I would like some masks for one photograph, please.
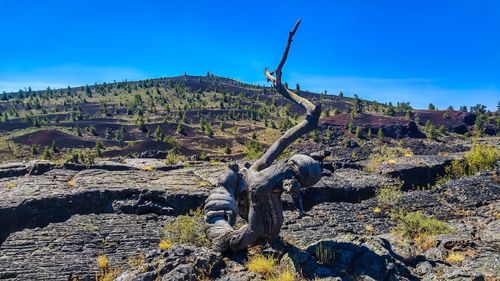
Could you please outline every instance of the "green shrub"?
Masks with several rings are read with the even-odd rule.
[[[381,164],[395,164],[397,159],[405,156],[409,157],[413,155],[411,150],[398,147],[390,147],[385,145],[380,147],[375,148],[369,158],[368,164],[365,168],[367,172],[375,172],[379,168]]]
[[[402,184],[400,183],[394,183],[381,187],[376,193],[376,198],[379,203],[380,204],[384,206],[390,206],[394,205],[399,202],[400,199],[402,195],[401,188]]]
[[[464,176],[469,176],[473,175],[478,172],[489,169],[494,169],[497,163],[500,159],[500,149],[496,148],[497,147],[481,144],[475,144],[470,151],[466,153],[463,160],[453,160],[451,164],[445,168],[445,175],[437,181],[437,186],[449,180],[453,179],[457,179]]]
[[[205,234],[204,227],[204,216],[202,211],[199,209],[194,211],[190,211],[187,215],[182,215],[175,218],[175,220],[170,223],[165,227],[164,232],[164,239],[167,239],[173,243],[178,244],[188,244],[198,246],[208,246],[210,243],[208,239]]]
[[[425,215],[425,214],[419,211],[413,212],[398,211],[391,214],[391,218],[396,221],[396,225],[394,231],[400,235],[405,238],[409,238],[414,239],[420,236],[425,235],[433,235],[451,233],[453,230],[448,224],[437,219],[433,217]]]
[[[167,154],[165,161],[166,164],[168,165],[172,165],[177,164],[185,159],[184,158],[184,157],[178,153],[177,154],[176,149],[171,149]]]
[[[496,167],[496,163],[500,160],[500,149],[495,147],[481,144],[475,144],[472,148],[465,156],[466,165],[468,170],[468,174],[473,174],[486,169],[492,169]]]
[[[253,160],[258,159],[264,152],[261,143],[257,141],[251,140],[253,141],[248,141],[245,146],[245,158],[249,160]]]

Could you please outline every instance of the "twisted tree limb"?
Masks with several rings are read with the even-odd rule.
[[[286,46],[278,66],[274,72],[270,72],[266,66],[265,71],[265,75],[268,81],[271,81],[275,90],[287,99],[300,106],[306,110],[306,119],[288,130],[277,140],[273,144],[260,159],[257,160],[251,167],[251,169],[257,172],[270,166],[272,163],[287,147],[301,136],[308,133],[316,128],[321,112],[321,105],[315,105],[308,100],[298,95],[286,87],[282,83],[282,69],[285,63],[295,34],[301,22],[300,18],[296,23],[293,29],[289,34]]]
[[[320,115],[321,109],[320,105],[316,105],[286,88],[282,83],[282,69],[286,61],[293,37],[302,20],[298,20],[290,34],[281,59],[276,70],[270,73],[266,67],[265,74],[268,80],[272,82],[273,88],[287,99],[297,104],[306,110],[306,115],[304,120],[288,130],[249,168],[238,169],[236,164],[231,165],[226,173],[220,178],[216,188],[212,190],[205,203],[205,221],[207,225],[206,233],[214,249],[222,252],[229,250],[241,250],[258,243],[266,243],[278,237],[284,219],[281,198],[281,194],[285,191],[293,194],[294,200],[301,211],[302,202],[299,193],[301,188],[312,186],[320,180],[322,172],[320,163],[310,156],[298,154],[291,157],[287,160],[272,164],[276,159],[290,144],[301,136],[313,130],[317,125]],[[237,214],[248,222],[236,231],[234,226]]]

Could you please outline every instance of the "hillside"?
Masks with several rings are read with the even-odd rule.
[[[227,175],[229,161],[238,163],[241,172],[287,129],[303,119],[303,110],[266,88],[211,75],[185,76],[67,88],[4,94],[1,102],[0,193],[0,280],[300,280],[498,280],[499,180],[500,141],[498,112],[486,112],[479,105],[471,111],[411,109],[407,103],[383,104],[348,97],[299,92],[310,100],[322,104],[323,110],[317,129],[299,139],[281,155],[280,161],[297,152],[312,156],[323,153],[318,182],[299,191],[303,208],[299,213],[294,197],[287,193],[280,194],[276,201],[283,209],[284,222],[278,240],[245,250],[223,253],[210,249],[205,229],[206,221],[201,211],[207,199],[220,185],[221,175]],[[244,217],[238,217],[235,229],[246,223]]]
[[[96,85],[40,91],[29,90],[4,94],[0,106],[2,114],[0,126],[1,141],[0,154],[3,160],[45,158],[68,160],[79,158],[73,155],[95,154],[96,143],[99,148],[96,156],[111,157],[147,156],[164,158],[169,151],[176,157],[207,157],[240,159],[246,156],[250,159],[277,138],[281,132],[300,120],[301,108],[292,104],[273,92],[270,88],[242,83],[231,79],[208,74],[207,76],[181,76],[140,81],[107,83]],[[353,98],[300,91],[300,94],[316,102],[321,102],[323,110],[319,131],[295,144],[295,149],[320,146],[335,136],[334,141],[344,141],[348,139],[363,139],[367,141],[381,136],[385,139],[418,138],[446,139],[450,134],[460,134],[466,136],[498,134],[500,124],[498,113],[476,111],[472,113],[450,110],[424,110],[412,109],[407,103],[399,103],[395,106]],[[50,153],[43,154],[48,148]]]

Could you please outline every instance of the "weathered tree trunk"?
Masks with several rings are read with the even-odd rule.
[[[308,155],[295,155],[286,160],[272,164],[287,147],[301,136],[315,129],[319,119],[321,110],[320,105],[315,105],[285,87],[282,83],[282,69],[286,61],[293,38],[300,24],[300,19],[289,34],[287,43],[280,62],[275,71],[271,73],[266,67],[265,72],[267,80],[272,82],[273,88],[287,99],[303,107],[307,112],[304,120],[287,131],[250,167],[240,169],[236,164],[232,164],[227,171],[220,179],[216,187],[211,192],[205,203],[205,219],[207,224],[206,233],[211,242],[214,249],[219,251],[240,250],[262,242],[268,242],[278,237],[283,221],[281,194],[285,191],[293,194],[301,210],[301,201],[299,192],[301,188],[312,186],[320,180],[322,172],[320,163]],[[244,218],[248,223],[236,230],[233,227],[236,221],[237,216]]]

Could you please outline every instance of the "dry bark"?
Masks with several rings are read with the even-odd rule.
[[[248,168],[239,168],[237,164],[232,164],[224,175],[220,179],[215,189],[213,189],[205,204],[205,219],[207,224],[206,233],[211,242],[214,249],[219,251],[240,250],[256,244],[269,242],[278,237],[283,221],[283,212],[281,198],[282,192],[287,192],[293,195],[299,210],[302,211],[300,193],[301,188],[312,186],[320,180],[322,172],[320,163],[316,160],[309,156],[300,154],[295,155],[286,160],[273,163],[282,152],[292,143],[303,135],[308,133],[316,128],[320,115],[321,109],[320,105],[315,105],[308,100],[291,91],[282,84],[282,70],[287,58],[293,38],[301,22],[299,19],[288,37],[284,52],[276,70],[271,72],[265,67],[265,76],[272,84],[274,89],[290,101],[299,105],[306,110],[306,115],[304,120],[288,130],[266,151],[264,155]],[[238,229],[233,229],[238,215],[248,222]]]

